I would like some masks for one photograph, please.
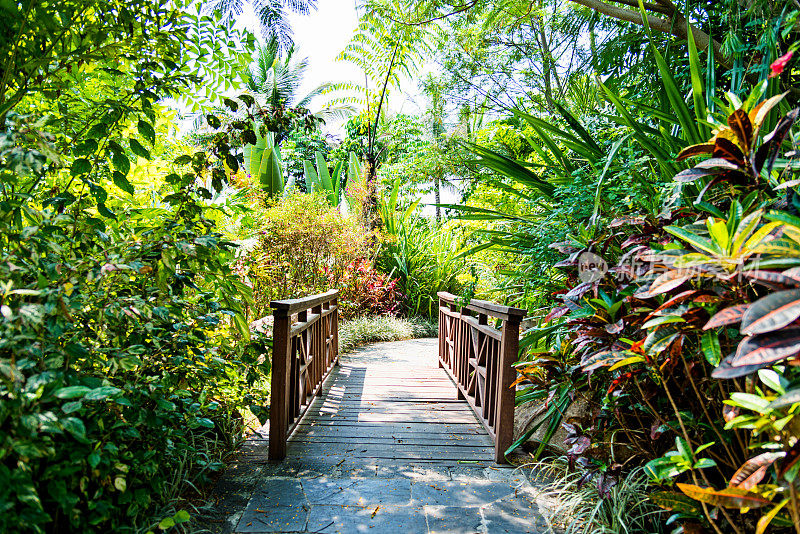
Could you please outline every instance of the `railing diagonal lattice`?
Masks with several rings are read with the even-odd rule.
[[[516,373],[512,365],[518,358],[520,324],[525,314],[524,310],[475,299],[466,304],[458,304],[456,296],[449,293],[439,292],[439,362],[457,385],[459,398],[466,399],[495,442],[495,462],[505,463],[505,452],[513,441],[514,421],[514,390],[512,386]],[[489,317],[501,320],[501,329],[489,325]]]

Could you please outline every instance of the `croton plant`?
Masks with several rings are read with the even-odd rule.
[[[788,110],[782,94],[757,103],[766,87],[763,83],[745,103],[728,94],[728,103],[718,102],[727,120],[714,122],[714,137],[706,143],[689,146],[676,157],[680,161],[695,159],[694,165],[675,176],[680,200],[657,215],[619,219],[583,243],[562,243],[554,246],[570,256],[559,266],[574,267],[587,250],[615,261],[605,277],[575,285],[561,296],[565,305],[555,309],[547,319],[567,333],[568,352],[587,377],[599,400],[589,420],[564,422],[573,442],[582,446],[569,450],[589,459],[597,470],[614,474],[621,463],[648,458],[646,470],[659,489],[651,494],[652,501],[673,512],[667,521],[682,531],[765,532],[768,528],[800,531],[800,502],[797,495],[800,466],[800,309],[800,203],[792,129],[800,109]],[[608,477],[600,478],[607,488]]]

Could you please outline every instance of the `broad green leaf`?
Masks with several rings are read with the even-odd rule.
[[[769,401],[757,395],[743,392],[735,392],[730,395],[731,401],[737,405],[760,413],[764,412],[769,404]]]
[[[152,125],[148,122],[143,120],[139,120],[137,124],[137,129],[140,135],[148,141],[149,141],[152,146],[155,142],[155,131]]]
[[[303,162],[304,172],[304,176],[307,189],[310,192],[319,191],[321,187],[317,173],[312,162],[305,160]]]
[[[113,397],[122,394],[122,390],[118,388],[110,386],[101,386],[93,389],[84,396],[84,400],[88,401],[103,400],[109,397]]]
[[[723,251],[719,249],[708,239],[700,236],[682,227],[668,226],[663,228],[669,233],[688,243],[695,248],[713,255],[722,254]]]
[[[118,171],[112,171],[112,179],[115,185],[130,195],[134,195],[135,191],[132,185],[125,175]]]
[[[115,151],[112,157],[112,163],[115,168],[124,175],[128,174],[130,170],[130,161],[124,153],[120,151]]]
[[[55,396],[62,399],[66,399],[81,398],[92,389],[85,386],[67,386],[59,389],[55,391]]]
[[[145,148],[141,144],[138,140],[134,138],[130,138],[129,143],[131,150],[134,154],[145,159],[150,160],[151,158],[150,152]]]
[[[90,443],[86,437],[86,429],[82,420],[75,417],[69,417],[62,420],[62,424],[65,430],[71,434],[76,440],[82,443]]]
[[[774,369],[762,369],[757,373],[762,383],[773,390],[780,395],[786,392],[781,382],[781,377]]]
[[[745,216],[738,225],[733,235],[733,245],[731,248],[734,253],[738,252],[748,238],[757,227],[761,220],[763,214],[763,210],[757,210]]]
[[[664,316],[656,317],[644,323],[641,328],[646,330],[663,324],[672,323],[685,322],[685,319],[679,316],[675,315],[668,315]]]
[[[92,166],[88,159],[83,158],[79,158],[74,160],[71,166],[70,171],[71,175],[76,176],[89,173],[92,168]]]
[[[713,467],[717,465],[713,459],[707,458],[702,458],[695,462],[692,469],[703,469]]]
[[[83,406],[82,401],[71,401],[73,402],[68,402],[62,405],[62,411],[66,414],[73,413],[80,410]]]
[[[728,248],[730,242],[727,227],[724,221],[714,221],[713,219],[709,218],[707,222],[709,233],[713,241],[718,248],[725,253],[729,253]]]
[[[657,355],[666,349],[669,345],[678,336],[679,330],[675,327],[668,326],[659,328],[649,333],[644,342],[643,348],[648,354]]]
[[[720,363],[722,359],[722,353],[717,333],[712,331],[706,331],[701,338],[701,343],[704,356],[707,362],[714,367],[717,367]]]
[[[87,139],[73,148],[72,153],[76,156],[85,156],[94,153],[98,147],[98,143],[93,139]]]

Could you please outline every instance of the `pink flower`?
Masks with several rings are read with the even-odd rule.
[[[791,59],[793,55],[793,51],[790,51],[776,60],[770,65],[771,71],[770,78],[780,75],[783,71],[785,67]]]

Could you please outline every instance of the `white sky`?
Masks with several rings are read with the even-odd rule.
[[[364,74],[358,67],[346,61],[336,61],[336,57],[347,46],[358,24],[358,16],[356,10],[356,0],[319,0],[317,9],[306,16],[299,15],[290,12],[288,18],[293,31],[295,47],[295,57],[309,59],[309,65],[300,92],[305,93],[325,82],[357,82],[363,84]],[[390,111],[395,112],[420,113],[424,108],[424,102],[418,90],[416,80],[404,80],[400,88],[403,98],[397,92],[390,102]],[[257,21],[249,4],[245,4],[243,16],[238,20],[257,36],[261,36]]]

